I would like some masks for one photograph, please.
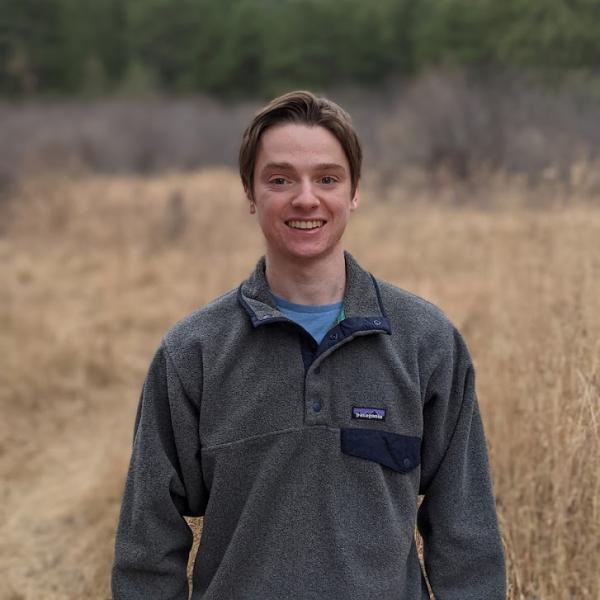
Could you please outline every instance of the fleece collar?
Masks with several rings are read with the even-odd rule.
[[[362,269],[350,253],[345,252],[346,278],[346,287],[343,300],[343,305],[346,318],[339,324],[341,337],[360,331],[382,332],[391,334],[390,324],[385,314],[377,282],[371,274]],[[288,320],[275,306],[265,275],[265,257],[263,256],[258,262],[254,271],[248,279],[241,284],[238,290],[238,300],[249,316],[254,327],[258,327],[275,321]]]

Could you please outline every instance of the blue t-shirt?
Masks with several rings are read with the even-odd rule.
[[[320,305],[308,305],[292,303],[272,294],[277,307],[286,317],[302,326],[319,344],[329,329],[336,323],[344,319],[344,315],[342,302],[332,304]]]

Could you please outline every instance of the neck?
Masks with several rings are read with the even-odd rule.
[[[342,300],[344,295],[346,279],[344,253],[340,251],[325,259],[321,258],[313,261],[289,261],[273,255],[267,251],[266,258],[266,278],[272,293],[292,303],[311,305],[333,304]]]

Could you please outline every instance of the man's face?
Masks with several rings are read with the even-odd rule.
[[[259,223],[267,244],[267,256],[288,260],[311,260],[329,257],[342,250],[341,240],[351,212],[358,207],[358,188],[352,196],[349,164],[340,144],[333,134],[323,127],[288,123],[268,128],[261,137],[255,164],[253,198]]]

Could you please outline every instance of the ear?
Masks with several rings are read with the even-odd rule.
[[[255,213],[256,208],[252,193],[250,189],[245,184],[244,187],[244,192],[246,197],[249,202],[250,206],[250,213]]]
[[[357,209],[359,205],[360,195],[359,187],[360,183],[358,181],[356,187],[353,197],[351,199],[350,208],[351,212]]]

